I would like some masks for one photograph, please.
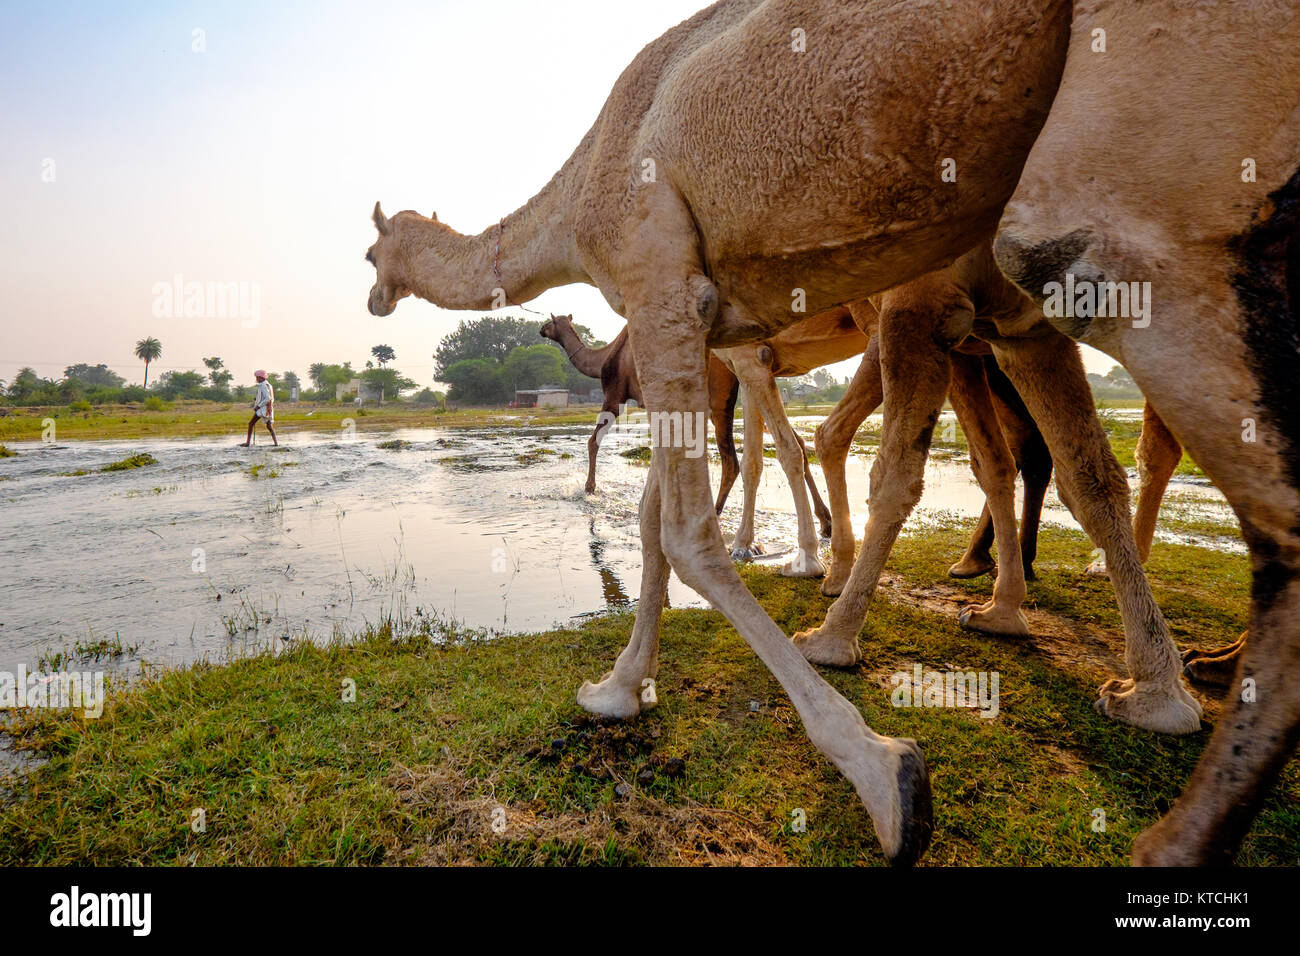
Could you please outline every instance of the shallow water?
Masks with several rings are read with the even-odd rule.
[[[499,633],[535,631],[594,613],[631,606],[638,594],[641,564],[636,511],[647,470],[617,453],[645,442],[644,429],[613,435],[601,450],[597,495],[584,496],[587,428],[480,429],[475,431],[424,429],[343,438],[329,433],[289,433],[282,448],[235,448],[229,439],[10,444],[21,456],[0,461],[0,581],[0,670],[37,669],[48,655],[105,640],[120,642],[124,651],[92,666],[130,675],[142,662],[165,667],[204,658],[219,660],[294,637],[322,640],[386,619],[426,618]],[[928,467],[925,496],[909,528],[923,529],[928,516],[979,514],[984,499],[964,461],[933,459]],[[758,535],[777,564],[794,544],[797,529],[788,488],[776,460],[768,458],[758,496]],[[852,501],[866,500],[871,457],[854,454],[848,470]],[[94,470],[142,450],[155,455],[158,465],[102,475]],[[701,598],[672,577],[669,598],[674,607],[703,605]],[[739,518],[742,495],[738,482],[721,521],[729,538]],[[1214,509],[1223,501],[1209,486],[1179,485]],[[1052,495],[1044,519],[1073,527],[1073,520]],[[856,508],[854,526],[859,536],[866,521],[866,508]],[[819,419],[795,419],[799,431],[809,433]],[[397,450],[378,447],[395,439],[407,443]]]

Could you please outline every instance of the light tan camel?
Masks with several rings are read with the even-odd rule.
[[[1300,733],[1300,437],[1300,3],[1205,3],[1153,0],[1143,4],[1081,2],[1076,6],[1067,64],[1055,104],[1001,223],[995,248],[998,262],[1072,336],[1107,353],[1127,368],[1170,431],[1231,502],[1253,561],[1252,614],[1233,690],[1200,762],[1172,811],[1136,841],[1132,858],[1139,864],[1200,865],[1229,863]],[[1139,283],[1144,309],[1123,309],[1118,283]],[[1103,545],[1112,579],[1137,555],[1118,556]],[[1065,282],[1075,289],[1074,309],[1061,309]],[[1111,53],[1094,52],[1099,35],[1110,37]]]
[[[481,310],[503,300],[523,302],[566,282],[591,282],[626,319],[647,409],[664,417],[705,414],[708,350],[763,341],[799,320],[796,303],[812,314],[882,292],[946,266],[993,234],[1051,104],[1068,47],[1070,6],[1066,0],[951,0],[940,19],[929,5],[876,0],[840,5],[817,0],[722,0],[649,45],[620,76],[595,125],[550,184],[524,207],[473,238],[412,212],[374,216],[379,238],[368,253],[378,272],[368,308],[381,317],[412,293],[447,308]],[[726,552],[712,506],[707,460],[668,440],[656,446],[641,508],[643,569],[639,611],[629,644],[607,677],[578,691],[579,704],[595,713],[630,718],[650,703],[669,565],[733,624],[789,694],[814,744],[851,781],[871,816],[882,848],[893,863],[914,862],[928,844],[932,821],[928,775],[916,742],[882,737],[821,677],[745,588]],[[1036,312],[984,321],[980,336],[997,338],[999,359],[1049,441],[1060,483],[1072,486],[1086,531],[1107,551],[1129,645],[1130,681],[1118,692],[1107,686],[1103,702],[1110,715],[1163,730],[1190,710],[1176,653],[1136,556],[1123,477],[1098,422],[1074,347]],[[882,318],[882,359],[888,366],[890,341],[905,342],[909,303],[902,300]],[[950,303],[949,335],[973,331],[974,311],[960,296]],[[894,414],[903,442],[917,444],[932,423]]]
[[[731,545],[731,557],[738,560],[750,560],[763,551],[755,542],[756,497],[763,465],[763,434],[765,425],[772,433],[780,461],[792,488],[798,519],[799,538],[795,557],[782,568],[782,575],[800,577],[822,577],[826,570],[819,557],[819,541],[807,500],[798,483],[798,474],[804,477],[823,534],[833,534],[831,513],[820,497],[808,463],[804,443],[790,423],[775,381],[776,377],[794,377],[863,352],[867,339],[859,332],[847,308],[838,308],[808,317],[757,345],[720,350],[716,353],[742,378],[746,437],[740,468],[743,479],[744,504],[741,519]]]

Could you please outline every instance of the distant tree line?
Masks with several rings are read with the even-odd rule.
[[[540,336],[542,321],[490,316],[463,321],[457,329],[442,340],[434,356],[436,362],[435,379],[449,385],[448,399],[468,405],[504,405],[514,400],[516,390],[556,385],[581,394],[600,387],[600,382],[581,373],[574,367],[558,344]],[[590,347],[599,348],[607,343],[596,339],[587,327],[575,324],[575,331]]]

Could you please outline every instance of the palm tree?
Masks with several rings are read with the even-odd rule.
[[[144,385],[147,389],[148,373],[148,367],[151,362],[161,357],[162,353],[161,343],[153,337],[147,337],[136,343],[134,354],[145,363]]]

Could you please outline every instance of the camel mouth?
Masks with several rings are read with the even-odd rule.
[[[392,314],[396,306],[396,301],[386,301],[379,292],[378,285],[371,290],[368,302],[368,310],[373,316],[380,317],[385,317]]]

